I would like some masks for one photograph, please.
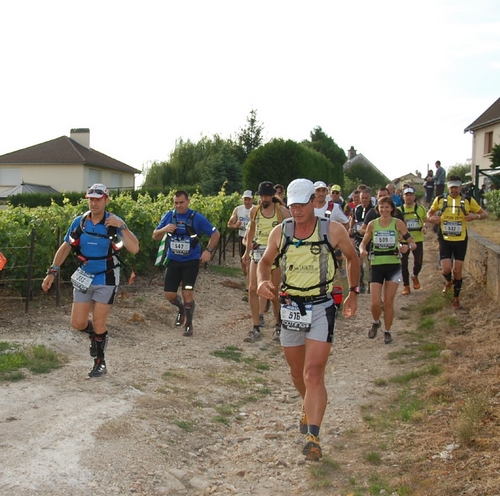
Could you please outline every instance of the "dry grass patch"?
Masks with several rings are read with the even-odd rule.
[[[127,421],[121,418],[113,419],[104,423],[97,429],[93,432],[93,436],[99,441],[110,441],[129,436],[133,429],[131,424]]]
[[[489,213],[489,219],[484,221],[468,223],[467,228],[474,232],[495,243],[500,245],[500,228],[499,230],[500,221],[493,215]]]

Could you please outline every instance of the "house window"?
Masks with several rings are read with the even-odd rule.
[[[0,186],[18,186],[21,182],[21,172],[20,168],[0,168]]]
[[[483,155],[487,155],[492,153],[493,143],[493,133],[492,131],[490,132],[486,132],[484,138],[484,150]]]
[[[89,186],[97,183],[101,183],[101,172],[98,170],[89,169]]]
[[[118,189],[122,187],[122,175],[120,174],[115,173],[111,173],[111,184],[108,186],[113,189]]]

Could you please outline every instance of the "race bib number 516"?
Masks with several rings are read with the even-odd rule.
[[[282,328],[291,331],[296,331],[309,332],[311,327],[312,319],[312,303],[306,303],[305,306],[306,314],[302,315],[296,302],[290,300],[290,303],[281,304],[281,310]]]

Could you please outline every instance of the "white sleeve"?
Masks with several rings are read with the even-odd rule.
[[[335,203],[330,218],[330,220],[336,221],[342,224],[345,224],[349,222],[349,220],[338,204]]]

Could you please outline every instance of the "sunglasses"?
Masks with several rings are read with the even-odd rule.
[[[340,191],[333,191],[330,193],[335,194],[340,194]]]
[[[106,191],[105,191],[101,189],[89,189],[87,192],[87,194],[94,194],[103,195],[107,195]]]

